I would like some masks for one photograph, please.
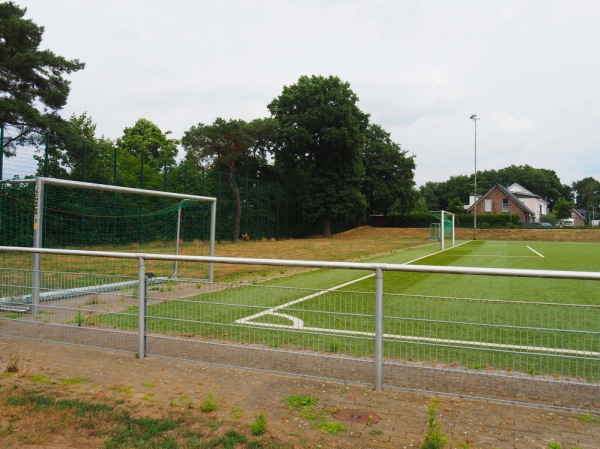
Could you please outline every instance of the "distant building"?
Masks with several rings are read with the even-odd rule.
[[[574,225],[574,226],[578,227],[579,226],[586,226],[585,209],[572,209],[571,214],[571,218],[573,219]]]
[[[478,215],[507,213],[508,214],[515,214],[519,216],[519,221],[525,223],[541,223],[541,217],[548,213],[548,202],[539,196],[529,191],[516,182],[507,188],[499,184],[497,184],[484,194],[478,197],[476,202],[472,202],[475,198],[471,197],[471,203],[466,211],[472,214],[476,211]]]

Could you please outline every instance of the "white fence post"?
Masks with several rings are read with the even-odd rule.
[[[146,284],[145,261],[143,257],[139,257],[138,292],[138,356],[141,360],[145,357],[146,347]]]
[[[382,389],[383,367],[383,270],[380,268],[376,268],[376,277],[375,294],[376,305],[375,316],[375,389],[379,391]]]

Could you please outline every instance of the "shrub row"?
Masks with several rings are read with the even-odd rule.
[[[376,227],[395,227],[418,228],[428,228],[431,224],[436,222],[436,218],[432,214],[425,212],[412,212],[404,214],[391,214],[387,217],[381,216],[373,216],[369,217],[369,224]],[[486,214],[477,216],[477,228],[505,228],[520,227],[519,216],[515,214]],[[456,227],[469,228],[473,227],[473,215],[464,213],[455,215],[455,223]]]

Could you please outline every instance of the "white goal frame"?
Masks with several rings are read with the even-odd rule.
[[[35,182],[35,203],[33,227],[33,247],[37,249],[42,248],[42,233],[44,217],[44,203],[45,185],[51,185],[84,189],[152,196],[177,199],[211,203],[211,210],[209,244],[209,257],[215,257],[215,247],[217,198],[177,193],[99,184],[45,177],[36,177]],[[41,254],[37,251],[33,256],[33,277],[32,282],[33,304],[39,303],[39,294],[41,286]],[[214,263],[209,261],[208,282],[214,282]],[[180,225],[178,221],[176,251],[178,256],[179,248],[179,231]],[[174,275],[178,272],[176,265]]]
[[[440,245],[440,250],[443,251],[446,249],[445,240],[445,224],[446,218],[444,217],[448,215],[452,217],[448,220],[451,222],[450,245],[449,247],[455,247],[455,214],[444,210],[439,211],[430,211],[431,215],[432,214],[440,215],[439,221]]]

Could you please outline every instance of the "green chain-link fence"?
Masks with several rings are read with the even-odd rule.
[[[130,155],[119,154],[117,149],[103,150],[88,143],[82,143],[76,155],[76,161],[70,160],[70,166],[65,166],[65,157],[51,145],[51,139],[45,134],[37,140],[42,144],[36,148],[29,146],[13,147],[13,155],[4,150],[0,162],[0,179],[4,181],[42,176],[105,184],[214,197],[218,198],[216,240],[235,240],[236,200],[227,175],[216,170],[199,168],[183,162],[175,166],[153,167],[140,155],[135,162]],[[233,179],[239,191],[241,205],[240,234],[246,234],[252,239],[277,239],[296,238],[320,234],[322,230],[320,223],[308,223],[303,220],[300,207],[292,189],[283,182],[257,177],[240,177]],[[0,245],[30,246],[32,241],[34,193],[33,185],[0,182]],[[67,215],[93,210],[95,215],[124,216],[123,211],[115,211],[116,204],[127,209],[129,213],[137,213],[132,206],[119,202],[112,204],[96,203],[91,207],[85,198],[93,194],[72,192],[70,196],[53,198],[50,192],[46,199],[46,206]],[[354,223],[332,223],[332,233],[341,232],[353,227]],[[12,131],[9,127],[1,126],[2,142],[7,142]],[[72,238],[76,239],[82,224],[67,228]],[[153,211],[143,213],[159,213],[161,209],[159,204]],[[164,210],[174,206],[165,204]],[[60,226],[61,221],[57,221],[55,226]]]

